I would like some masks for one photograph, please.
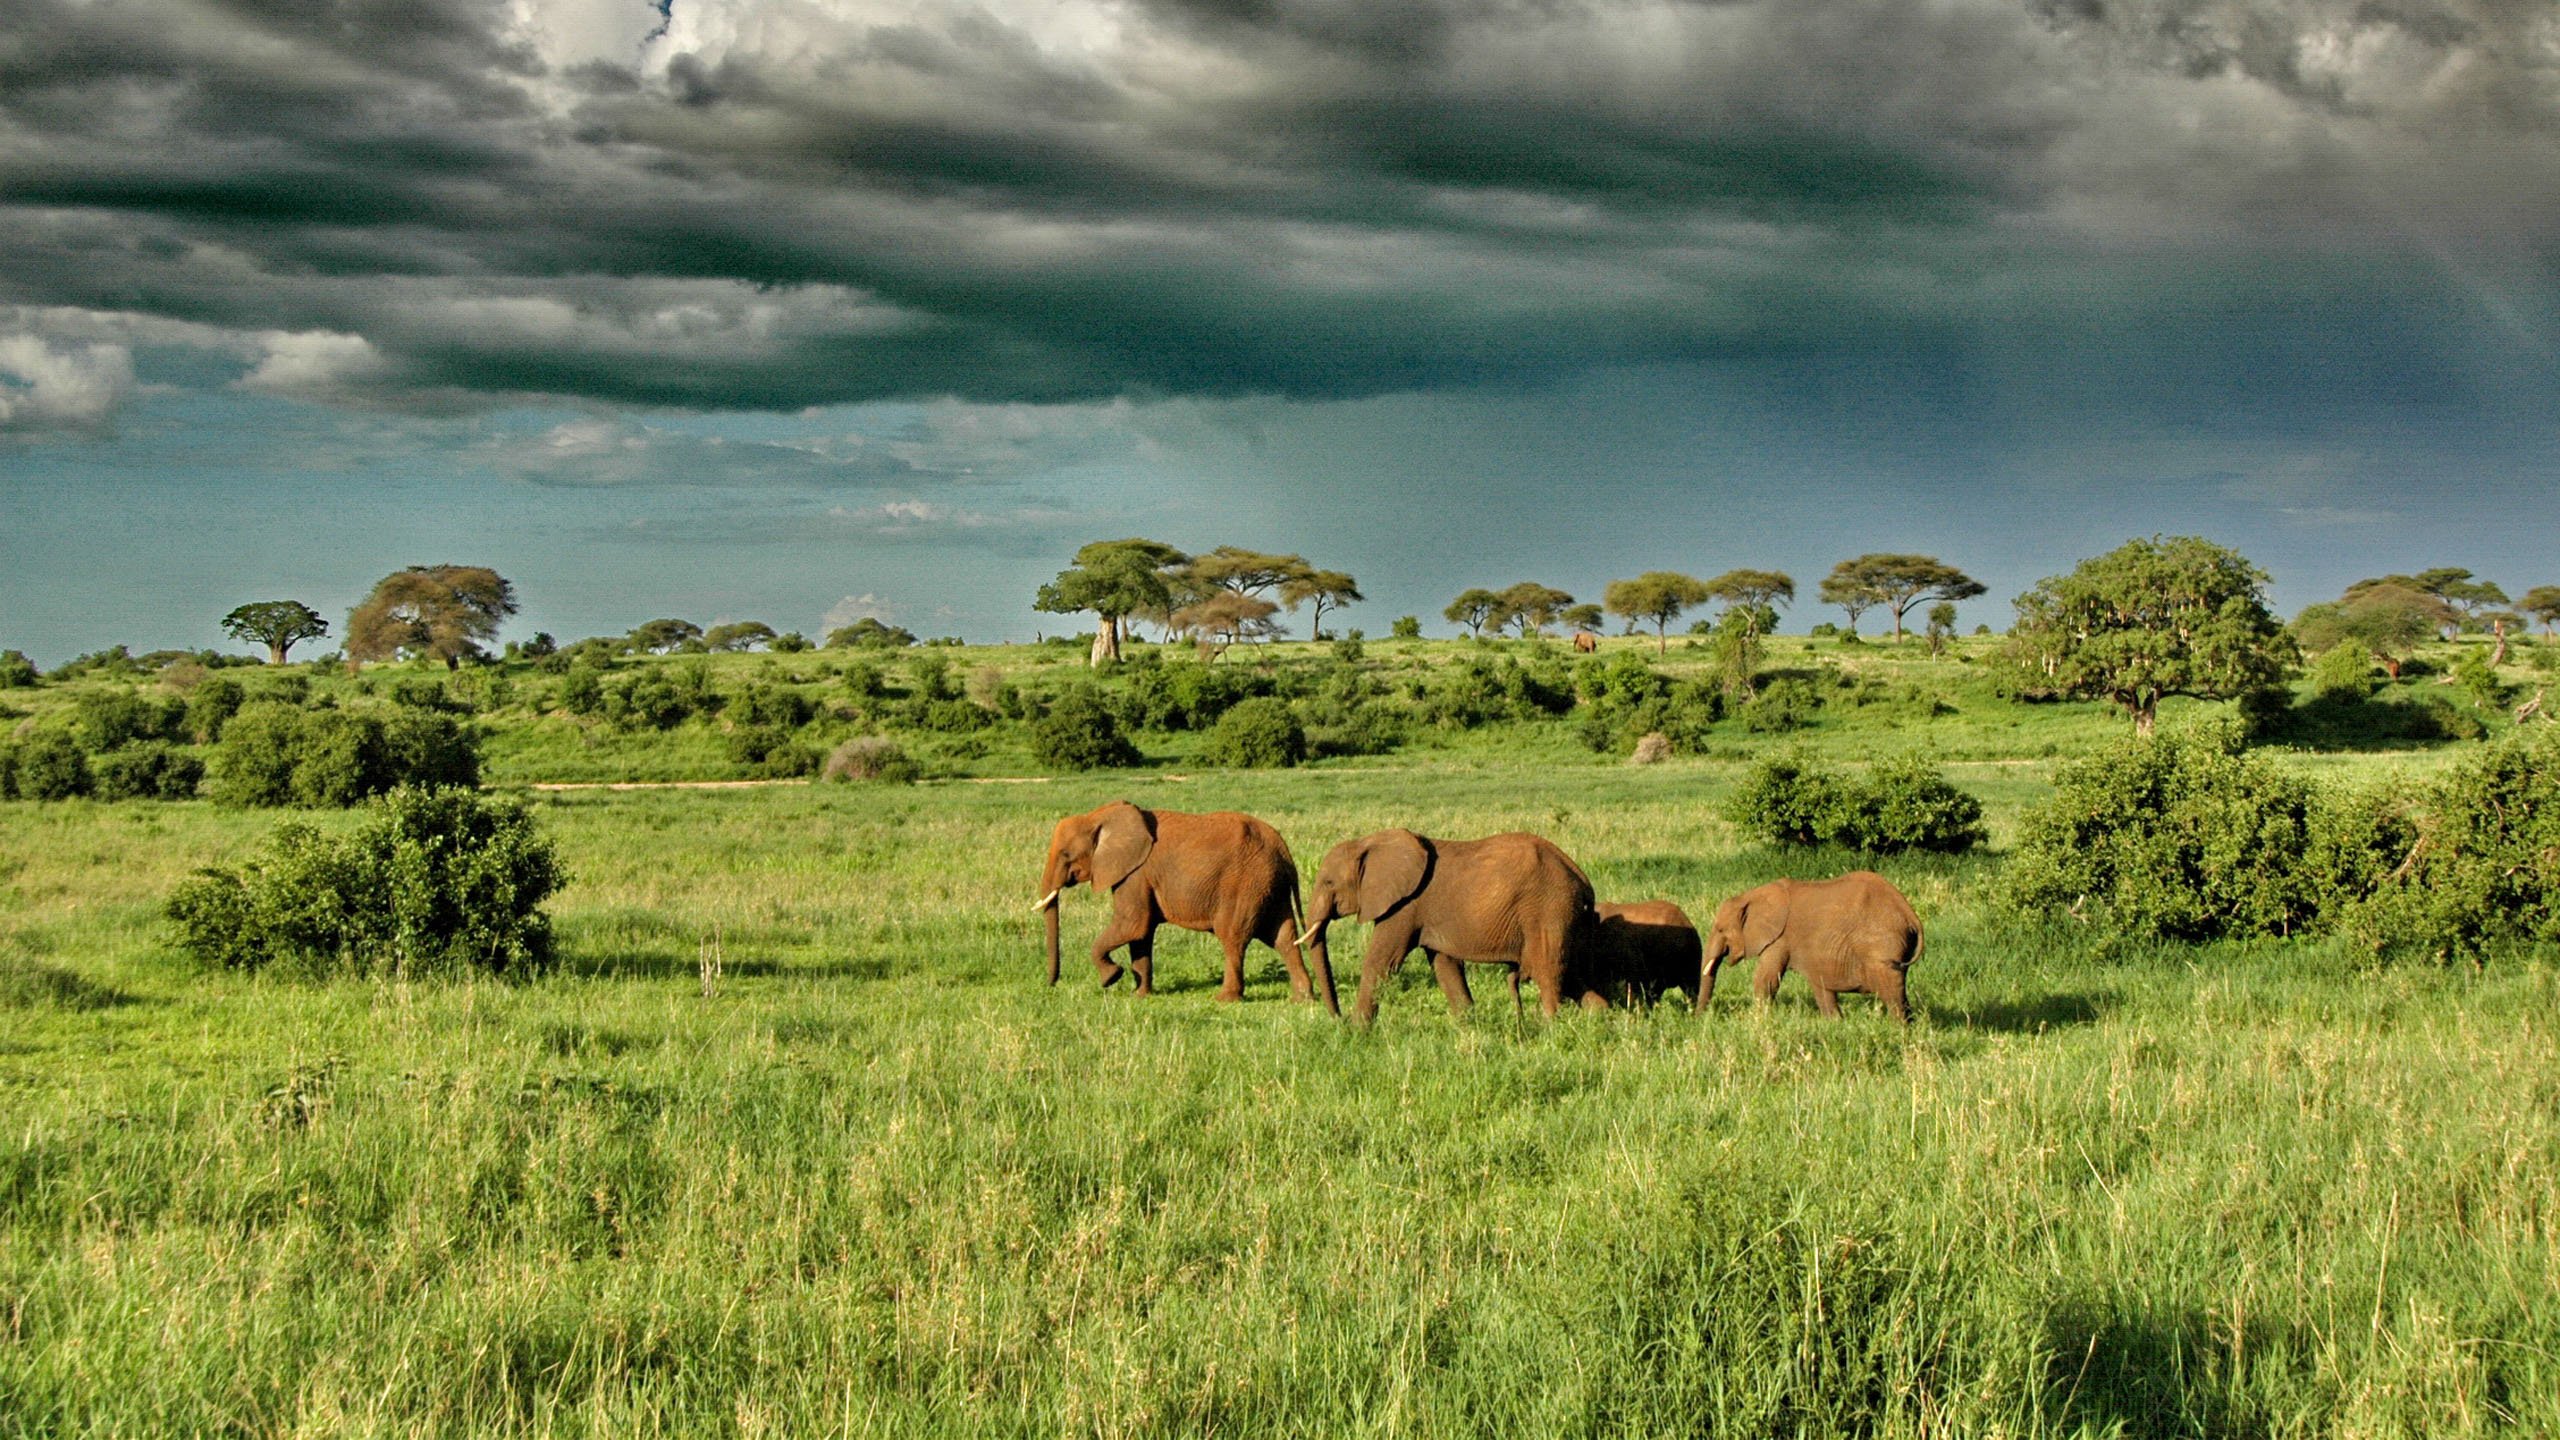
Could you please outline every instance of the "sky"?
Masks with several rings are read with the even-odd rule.
[[[1535,579],[1595,600],[1609,579],[1653,569],[1781,568],[1798,580],[1791,630],[1828,617],[1812,593],[1833,562],[1867,550],[1935,552],[1988,584],[1961,622],[2004,627],[2019,592],[2137,534],[2206,534],[2252,557],[2287,614],[2365,575],[2460,564],[2517,592],[2560,576],[2560,9],[2536,0],[469,0],[17,0],[0,12],[0,643],[52,664],[89,649],[221,646],[220,615],[247,600],[300,598],[334,619],[401,565],[488,564],[513,580],[523,607],[508,635],[617,633],[659,615],[819,632],[862,616],[987,641],[1070,628],[1029,601],[1084,541],[1129,536],[1290,551],[1357,576],[1368,599],[1340,620],[1375,635],[1471,586]]]

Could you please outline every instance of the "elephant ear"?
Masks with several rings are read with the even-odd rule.
[[[1760,888],[1745,895],[1741,926],[1744,954],[1756,955],[1776,941],[1785,928],[1791,907],[1788,888],[1783,882]]]
[[[1155,840],[1155,818],[1151,813],[1123,800],[1103,808],[1093,853],[1094,885],[1097,890],[1113,891],[1147,860]]]
[[[1430,865],[1429,851],[1422,838],[1407,830],[1390,830],[1373,837],[1361,854],[1359,878],[1355,897],[1362,917],[1374,923],[1421,890]]]

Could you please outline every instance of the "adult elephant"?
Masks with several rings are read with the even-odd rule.
[[[1225,974],[1218,1000],[1235,1001],[1243,995],[1243,959],[1248,943],[1259,940],[1280,954],[1296,999],[1321,998],[1329,1012],[1339,1013],[1331,974],[1320,949],[1316,957],[1317,986],[1313,988],[1299,952],[1298,873],[1284,841],[1268,823],[1236,811],[1202,814],[1145,809],[1121,800],[1057,822],[1049,847],[1037,907],[1044,913],[1049,984],[1057,984],[1060,968],[1060,893],[1080,883],[1110,895],[1112,910],[1092,946],[1092,957],[1104,989],[1117,981],[1123,969],[1109,957],[1126,946],[1140,995],[1152,994],[1152,941],[1158,924],[1214,934],[1224,950]]]
[[[1380,985],[1416,947],[1425,950],[1454,1015],[1464,1015],[1470,1004],[1462,963],[1508,964],[1539,988],[1542,1013],[1553,1016],[1569,993],[1583,1005],[1606,1004],[1573,965],[1578,954],[1590,945],[1596,920],[1592,888],[1581,870],[1553,844],[1533,834],[1511,833],[1470,841],[1434,840],[1397,828],[1343,843],[1325,855],[1310,895],[1307,922],[1310,951],[1318,973],[1329,974],[1328,927],[1337,916],[1365,919],[1374,926],[1365,955],[1352,1019],[1363,1027],[1374,1019]]]
[[[1840,1013],[1836,997],[1841,992],[1874,994],[1897,1021],[1907,1025],[1906,971],[1922,956],[1923,926],[1905,896],[1885,878],[1869,870],[1821,881],[1777,880],[1725,901],[1717,911],[1703,954],[1695,1005],[1702,1012],[1710,1001],[1718,969],[1729,958],[1759,956],[1753,989],[1760,1002],[1773,1001],[1786,972],[1801,973],[1811,985],[1819,1013],[1836,1018]]]

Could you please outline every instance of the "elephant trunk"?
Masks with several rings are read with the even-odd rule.
[[[1329,892],[1319,889],[1308,906],[1302,929],[1302,937],[1311,969],[1317,979],[1319,992],[1338,1015],[1338,1004],[1332,1004],[1335,988],[1329,956],[1328,931],[1335,914],[1333,898]]]
[[[1717,973],[1728,952],[1722,936],[1711,933],[1703,950],[1699,978],[1693,1006],[1693,1012],[1702,1013],[1709,1008]]]
[[[1053,986],[1058,982],[1060,971],[1060,895],[1067,882],[1060,860],[1053,854],[1044,871],[1042,882],[1044,893],[1036,907],[1043,913],[1044,921],[1048,983]]]

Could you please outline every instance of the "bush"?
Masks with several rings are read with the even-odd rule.
[[[883,737],[858,737],[839,744],[826,758],[821,777],[831,781],[877,781],[887,783],[910,783],[918,777],[919,767],[897,744]]]
[[[163,742],[146,741],[90,759],[96,797],[106,800],[149,799],[183,800],[193,797],[204,774],[204,763],[191,754]]]
[[[672,665],[653,665],[632,676],[625,684],[606,693],[601,711],[608,721],[625,728],[671,729],[697,714],[710,714],[720,708],[721,696],[711,687],[707,665],[692,662]]]
[[[1471,729],[1501,721],[1524,720],[1568,712],[1575,702],[1571,673],[1552,655],[1540,655],[1525,665],[1509,657],[1494,659],[1472,657],[1440,669],[1429,681],[1422,697],[1422,714],[1429,722],[1453,729]]]
[[[377,801],[355,832],[334,840],[299,822],[283,825],[271,836],[265,855],[238,870],[208,869],[181,885],[167,904],[184,948],[205,964],[252,971],[277,964],[306,973],[418,977],[473,969],[504,974],[542,968],[551,958],[551,929],[539,906],[566,880],[553,851],[520,803],[487,799],[467,790],[400,788]]]
[[[10,767],[10,787],[15,798],[41,801],[67,799],[91,793],[92,777],[86,753],[73,736],[55,730],[38,734],[14,747]]]
[[[1757,765],[1728,803],[1726,815],[1746,831],[1767,842],[1790,845],[1836,844],[1871,853],[1886,854],[1917,850],[1959,854],[1983,840],[1981,804],[1917,756],[1880,762],[1857,780],[1815,769],[1802,755],[1790,753],[1770,758]]]
[[[31,688],[38,683],[40,672],[30,658],[21,651],[11,649],[0,652],[0,689]]]
[[[1031,727],[1032,751],[1039,763],[1052,769],[1075,770],[1130,767],[1139,763],[1140,755],[1123,732],[1120,721],[1102,697],[1089,687],[1080,687],[1061,694]]]
[[[2475,647],[2465,649],[2455,663],[2452,673],[2457,683],[2477,706],[2485,710],[2495,710],[2503,707],[2509,698],[2508,687],[2499,678],[2484,652]]]
[[[2289,935],[2310,930],[2373,887],[2379,875],[2357,873],[2353,857],[2389,846],[2355,829],[2374,820],[2371,810],[2329,802],[2310,783],[2242,750],[2236,730],[2213,728],[2155,740],[2129,739],[2088,759],[2062,767],[2053,798],[2028,812],[2000,886],[2000,903],[2015,912],[2044,917],[2063,913],[2116,934],[2148,939],[2201,940]]]
[[[2421,799],[2422,819],[2402,836],[2385,832],[2368,841],[2359,864],[2387,866],[2384,879],[2344,911],[2342,927],[2382,953],[2479,964],[2500,944],[2560,942],[2560,730],[2543,725],[2512,736],[2461,763],[2432,786]]]
[[[238,680],[215,675],[197,686],[189,698],[185,716],[185,729],[197,743],[211,744],[219,740],[223,728],[246,701],[247,691]]]
[[[222,803],[245,806],[347,806],[402,784],[472,786],[479,781],[477,737],[449,715],[397,709],[387,719],[370,712],[299,709],[273,701],[252,701],[230,720],[211,756],[211,794]]]
[[[84,746],[93,753],[114,750],[138,741],[183,739],[185,735],[186,708],[182,700],[148,697],[129,689],[119,688],[81,696],[75,708],[73,723]]]
[[[795,730],[809,721],[815,713],[815,704],[799,691],[759,680],[750,684],[729,702],[725,712],[740,725]]]
[[[1788,733],[1810,726],[1823,701],[1809,681],[1789,676],[1772,682],[1740,706],[1739,713],[1745,729],[1754,733]]]
[[[798,631],[786,631],[775,637],[768,645],[768,649],[775,653],[801,653],[813,648],[808,639]]]
[[[2308,675],[2314,701],[2333,703],[2352,703],[2370,698],[2379,686],[2377,667],[2370,654],[2362,645],[2350,643],[2334,646],[2317,657],[2309,667]]]
[[[819,759],[814,750],[797,743],[791,731],[776,725],[740,725],[729,732],[727,745],[732,758],[762,776],[786,778],[808,775],[818,768]]]
[[[998,723],[995,716],[975,703],[963,698],[920,699],[910,705],[908,722],[919,729],[946,734],[967,734]]]
[[[601,669],[588,665],[575,665],[567,669],[560,688],[560,706],[573,715],[590,716],[602,713],[607,703]]]
[[[1332,654],[1336,660],[1345,664],[1359,664],[1365,659],[1365,634],[1361,629],[1353,628],[1340,636],[1332,644]]]
[[[1267,697],[1243,701],[1222,715],[1212,733],[1204,755],[1211,763],[1236,768],[1294,767],[1306,760],[1309,742],[1297,716],[1286,701]]]
[[[1391,637],[1398,640],[1407,640],[1418,639],[1421,634],[1421,623],[1418,617],[1413,615],[1407,615],[1395,618],[1391,623]]]
[[[1272,680],[1243,668],[1202,663],[1158,664],[1129,666],[1130,692],[1136,702],[1139,724],[1146,728],[1177,732],[1209,729],[1236,704],[1273,693]]]

